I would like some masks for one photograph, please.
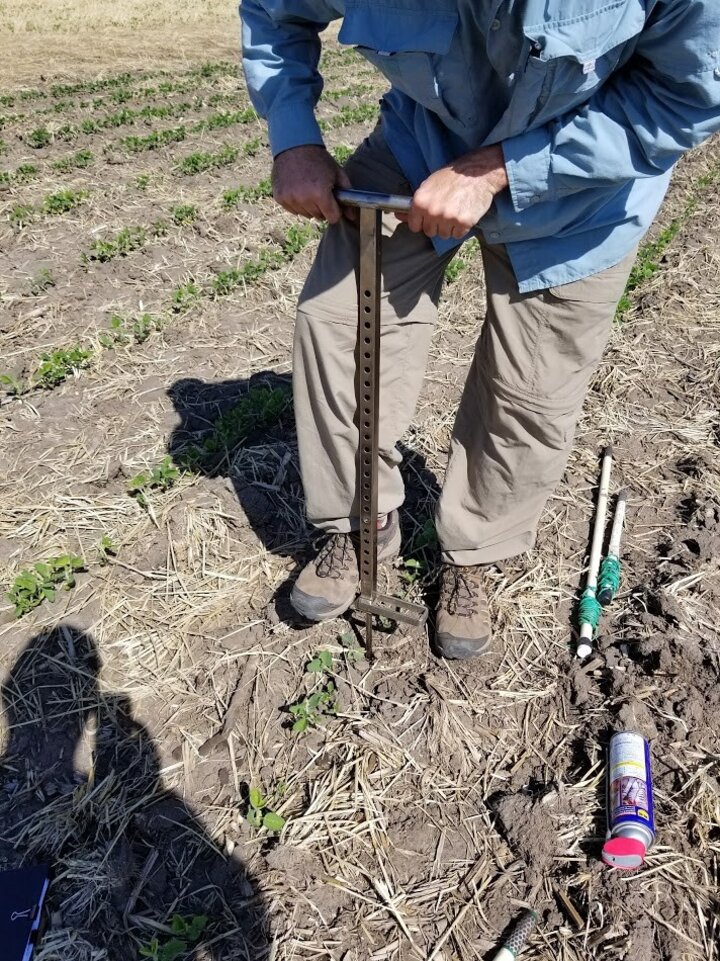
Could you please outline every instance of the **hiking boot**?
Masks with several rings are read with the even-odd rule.
[[[315,558],[308,563],[301,572],[292,590],[290,600],[296,611],[307,620],[321,621],[339,616],[351,606],[359,590],[359,568],[358,564],[359,534],[355,531],[351,534],[336,533],[330,536],[324,544]],[[398,512],[393,510],[388,516],[385,526],[377,530],[378,562],[392,561],[398,554],[401,540]]]
[[[453,659],[469,658],[486,652],[491,642],[491,631],[487,596],[482,583],[482,565],[466,566],[443,565],[441,576],[441,586],[436,619],[436,648],[441,656]]]

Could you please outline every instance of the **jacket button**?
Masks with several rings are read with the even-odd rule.
[[[491,31],[496,31],[500,28],[501,24],[501,21],[497,19],[495,19],[491,22],[490,27]]]

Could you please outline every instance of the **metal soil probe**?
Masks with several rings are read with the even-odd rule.
[[[428,617],[427,607],[377,593],[377,547],[379,420],[381,286],[381,228],[383,211],[408,212],[412,198],[357,190],[337,190],[336,198],[340,204],[358,208],[360,233],[356,393],[359,436],[358,488],[360,511],[360,593],[353,606],[365,615],[366,646],[368,657],[372,657],[373,615],[414,626],[422,626]]]

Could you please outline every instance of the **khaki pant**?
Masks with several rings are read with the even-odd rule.
[[[482,247],[487,293],[487,314],[470,368],[454,426],[445,481],[435,517],[444,561],[457,564],[492,563],[524,551],[533,546],[540,513],[564,471],[587,386],[606,345],[616,306],[632,266],[634,253],[617,266],[581,281],[529,294],[520,294],[505,248],[499,245]],[[357,307],[358,229],[345,221],[327,230],[299,301],[294,348],[294,395],[300,460],[308,519],[322,530],[346,532],[357,527],[357,463],[358,436],[354,384]],[[396,444],[410,424],[422,384],[444,271],[453,256],[438,257],[429,238],[412,233],[390,213],[383,219],[379,512],[383,515],[403,503],[404,493]],[[377,129],[346,164],[356,188],[404,194],[412,192]]]

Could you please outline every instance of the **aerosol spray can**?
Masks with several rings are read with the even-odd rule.
[[[647,741],[637,733],[622,732],[612,735],[609,748],[607,781],[608,785],[608,835],[602,850],[602,858],[607,865],[630,871],[642,865],[647,851],[655,841],[654,811],[649,748]]]

